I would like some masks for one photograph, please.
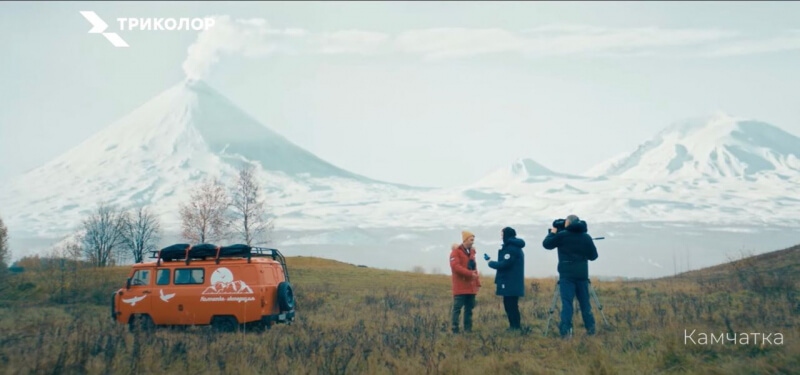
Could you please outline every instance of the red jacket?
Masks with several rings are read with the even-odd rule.
[[[473,271],[468,269],[468,263],[471,259],[474,263],[476,256],[476,252],[474,248],[470,250],[466,250],[463,244],[456,249],[451,251],[450,258],[450,263],[452,274],[452,287],[453,295],[468,294],[477,294],[481,285],[479,279],[472,277]]]

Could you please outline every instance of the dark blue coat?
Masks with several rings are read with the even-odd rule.
[[[497,287],[496,294],[502,296],[516,296],[520,297],[524,296],[524,254],[522,249],[525,245],[524,240],[519,238],[507,238],[498,253],[498,261],[492,261],[488,263],[489,267],[497,270],[495,281]]]
[[[561,278],[567,278],[583,280],[588,279],[588,261],[593,261],[598,258],[598,253],[591,237],[587,232],[587,225],[585,221],[579,221],[576,223],[572,224],[564,230],[554,234],[549,232],[543,243],[543,247],[548,250],[558,248],[558,271]]]

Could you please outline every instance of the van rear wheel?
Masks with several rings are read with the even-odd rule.
[[[235,317],[231,316],[216,316],[212,318],[211,325],[215,331],[220,332],[233,332],[237,330],[239,325]]]
[[[295,306],[295,301],[294,297],[293,290],[289,282],[284,281],[279,284],[277,292],[278,296],[278,301],[281,311],[290,311],[294,310]]]

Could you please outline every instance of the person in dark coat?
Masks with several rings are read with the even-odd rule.
[[[560,231],[553,227],[543,242],[543,247],[548,250],[557,248],[558,256],[559,287],[562,301],[561,318],[559,329],[562,337],[567,338],[572,334],[573,301],[576,296],[580,306],[582,318],[588,334],[592,336],[595,332],[595,321],[591,309],[589,290],[588,261],[593,261],[598,258],[597,250],[591,237],[588,233],[588,227],[585,221],[581,221],[576,215],[571,215],[566,218],[565,229]]]
[[[510,330],[519,330],[521,327],[521,318],[518,305],[519,298],[524,296],[524,253],[522,249],[525,245],[524,239],[516,238],[516,233],[514,229],[510,227],[506,227],[501,232],[503,243],[502,247],[498,252],[498,261],[489,261],[488,266],[497,270],[495,281],[496,287],[496,294],[503,297],[504,306],[510,325]],[[488,262],[491,258],[484,253],[484,257]]]

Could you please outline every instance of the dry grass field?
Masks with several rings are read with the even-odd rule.
[[[161,328],[152,333],[133,333],[110,319],[109,294],[124,285],[128,267],[93,269],[70,263],[51,262],[41,267],[27,267],[24,273],[5,276],[0,285],[0,372],[8,374],[46,373],[133,374],[168,373],[214,374],[219,373],[254,374],[392,374],[647,374],[672,373],[723,374],[784,374],[800,372],[800,347],[798,343],[800,247],[746,259],[725,266],[664,279],[632,282],[593,282],[611,326],[603,326],[597,308],[598,335],[585,337],[579,313],[575,316],[576,336],[568,341],[542,336],[555,281],[551,279],[526,279],[527,295],[520,303],[525,333],[505,332],[507,325],[500,298],[493,295],[492,275],[485,276],[475,312],[474,332],[455,336],[449,332],[449,311],[452,301],[449,276],[370,269],[319,258],[289,257],[288,263],[297,297],[298,321],[260,332],[217,333],[206,327],[179,329]],[[783,333],[783,345],[717,343],[706,345],[684,345],[684,330],[710,333]]]

